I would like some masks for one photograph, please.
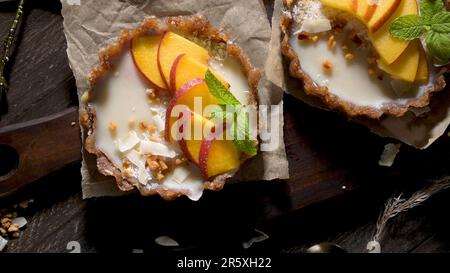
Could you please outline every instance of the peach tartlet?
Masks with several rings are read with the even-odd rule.
[[[445,70],[433,65],[433,60],[421,39],[399,39],[392,35],[392,25],[399,17],[420,15],[420,3],[415,0],[347,0],[338,1],[330,0],[284,0],[285,12],[281,20],[281,27],[283,32],[282,53],[288,59],[290,76],[302,80],[306,94],[319,98],[321,104],[328,109],[340,111],[351,117],[366,117],[377,119],[385,114],[400,117],[413,108],[422,108],[428,106],[432,93],[444,90],[445,84],[443,74]]]
[[[149,18],[136,30],[124,31],[116,43],[100,52],[100,65],[89,74],[90,89],[81,98],[85,111],[80,115],[87,132],[85,147],[89,153],[96,155],[98,171],[107,176],[113,176],[122,191],[138,190],[143,196],[157,194],[168,200],[184,195],[197,201],[202,195],[204,189],[221,190],[226,180],[234,175],[244,161],[257,153],[257,139],[245,139],[253,152],[242,149],[242,145],[232,139],[221,139],[207,136],[208,132],[227,131],[227,126],[220,127],[212,120],[212,116],[196,109],[196,100],[201,99],[202,107],[217,106],[219,110],[227,102],[212,91],[212,83],[234,101],[235,106],[250,106],[257,110],[257,89],[260,73],[252,67],[249,60],[240,47],[231,41],[228,36],[210,25],[204,17],[171,17],[164,19]],[[186,124],[201,125],[200,136],[189,138],[194,130],[190,130]],[[179,114],[173,113],[178,106],[183,106],[185,111]],[[174,127],[180,120],[191,121]]]

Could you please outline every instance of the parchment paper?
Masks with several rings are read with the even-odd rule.
[[[177,1],[157,0],[117,0],[111,1],[103,0],[99,1],[89,0],[61,0],[64,20],[64,30],[67,41],[69,61],[75,76],[79,97],[88,87],[86,77],[93,67],[98,64],[98,53],[101,48],[113,42],[123,30],[137,27],[148,16],[166,17],[170,16],[200,14],[206,16],[213,25],[229,33],[250,57],[252,63],[255,67],[263,69],[267,58],[271,33],[270,25],[263,4],[258,0],[181,0]],[[277,149],[271,152],[263,152],[245,165],[245,171],[238,174],[234,181],[287,179],[289,175],[288,167],[283,138],[281,134],[279,144]],[[114,179],[103,176],[97,172],[95,158],[83,150],[82,175],[83,198],[103,196],[113,196],[123,194],[117,189]],[[283,94],[277,87],[272,90],[271,85],[264,77],[259,84],[259,98],[260,104],[275,105],[283,106],[282,101]],[[278,117],[280,121],[280,130],[282,135],[283,117],[282,110]],[[263,128],[267,124],[260,124]]]
[[[445,133],[450,123],[450,92],[447,90],[441,92],[433,97],[430,106],[431,111],[419,115],[410,111],[403,118],[388,117],[384,117],[379,121],[365,119],[355,121],[368,127],[375,133],[384,137],[391,137],[399,140],[405,143],[420,149],[426,149],[440,137]],[[269,80],[289,94],[315,107],[323,108],[315,98],[306,95],[299,82],[290,78],[287,71],[284,68],[282,55],[280,49],[281,38],[280,19],[282,12],[283,5],[281,0],[275,0],[274,12],[272,20],[272,32],[268,60],[266,64],[266,76]]]

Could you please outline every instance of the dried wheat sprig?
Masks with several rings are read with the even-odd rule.
[[[413,194],[409,199],[402,198],[403,194],[396,196],[391,197],[386,203],[383,211],[380,215],[377,221],[376,226],[376,231],[370,243],[376,242],[377,243],[379,242],[382,236],[386,226],[389,220],[395,217],[399,214],[409,210],[422,204],[432,196],[437,193],[450,187],[450,177],[444,177],[444,178],[434,181],[429,185]]]
[[[2,97],[3,98],[8,90],[8,83],[6,79],[5,73],[5,69],[9,62],[11,58],[11,51],[15,39],[18,26],[21,23],[25,1],[26,0],[20,0],[18,6],[15,17],[9,30],[8,36],[6,38],[4,42],[3,48],[3,52],[0,61],[0,106],[1,104]]]

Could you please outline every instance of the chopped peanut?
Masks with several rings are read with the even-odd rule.
[[[162,170],[167,170],[169,168],[166,163],[162,160],[159,160],[159,164]]]
[[[154,133],[156,131],[156,127],[153,125],[149,125],[148,127],[147,125],[147,129],[150,133]]]
[[[158,137],[159,136],[157,136],[153,134],[154,135],[152,135],[148,138],[152,141],[158,141],[159,140]]]
[[[156,179],[159,181],[163,180],[165,176],[160,172],[158,172],[156,176]]]
[[[331,72],[333,67],[333,63],[332,65],[331,61],[327,60],[322,63],[323,69],[327,72]]]
[[[349,53],[345,54],[345,59],[348,61],[352,61],[354,59],[354,55],[352,53]]]
[[[335,36],[333,35],[331,35],[328,40],[328,47],[332,49],[334,49],[336,47],[336,43]]]
[[[112,121],[110,121],[108,126],[110,131],[113,132],[115,132],[117,128],[117,126],[116,122]]]
[[[149,158],[147,160],[147,165],[149,166],[150,170],[154,171],[160,168],[160,166],[156,160],[151,160],[153,159]]]
[[[145,130],[146,130],[148,126],[146,122],[143,121],[139,123],[140,129]]]
[[[319,40],[319,36],[316,35],[311,38],[311,39],[313,42],[317,42]]]
[[[8,227],[8,232],[15,232],[19,230],[19,226],[16,224],[11,224],[9,228]]]
[[[180,158],[182,159],[177,158],[175,161],[175,163],[177,166],[182,164],[187,161],[186,160],[185,158]]]

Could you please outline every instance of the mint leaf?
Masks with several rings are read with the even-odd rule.
[[[422,35],[426,30],[425,25],[422,18],[416,15],[407,15],[398,18],[391,24],[390,28],[390,32],[393,37],[398,38],[404,40],[413,40],[418,38],[422,36]]]
[[[421,0],[420,3],[421,16],[422,16],[425,22],[431,21],[431,20],[435,14],[440,13],[438,12],[446,11],[444,4],[442,0]]]
[[[224,104],[221,105],[222,111],[217,111],[212,113],[211,118],[216,118],[225,122],[233,121],[230,129],[233,136],[233,142],[240,151],[244,153],[252,156],[257,154],[257,148],[254,141],[250,139],[249,124],[249,119],[247,113],[242,105],[226,87],[216,78],[212,72],[208,69],[205,75],[205,80],[211,94]],[[231,112],[226,111],[227,104],[233,106],[235,111]]]
[[[431,22],[431,30],[436,31],[434,32],[444,33],[448,34],[450,31],[450,12],[444,11],[436,14],[432,17]]]
[[[236,118],[232,125],[231,130],[234,135],[234,142],[240,151],[252,156],[257,154],[257,149],[254,141],[250,139],[249,124],[249,119],[246,111],[241,107],[237,109]]]
[[[440,62],[447,62],[450,58],[450,35],[447,33],[442,33],[430,31],[427,35],[426,37],[426,41],[428,49],[433,56],[437,58]]]
[[[240,103],[228,89],[221,83],[219,79],[216,78],[212,72],[208,69],[205,75],[205,80],[209,90],[211,94],[223,103],[229,105],[240,105]]]

